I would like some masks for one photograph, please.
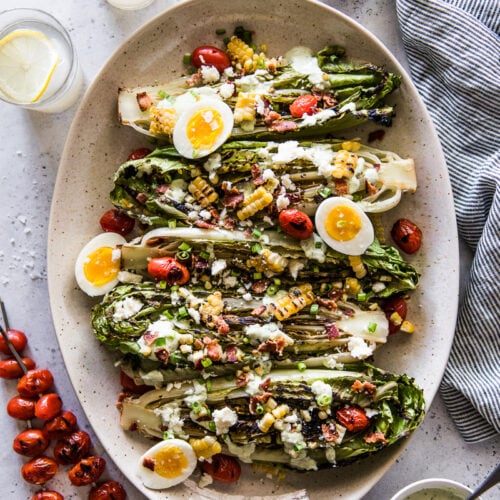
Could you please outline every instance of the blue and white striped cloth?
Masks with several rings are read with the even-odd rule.
[[[474,252],[467,288],[460,309],[453,346],[441,387],[441,393],[449,412],[466,442],[478,442],[500,434],[500,160],[500,68],[499,64],[500,48],[499,30],[500,6],[498,0],[397,0],[397,12],[412,77],[432,117],[444,150],[453,190],[459,234]]]

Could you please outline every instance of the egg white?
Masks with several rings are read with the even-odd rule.
[[[333,197],[325,199],[318,207],[315,217],[315,226],[317,231],[325,243],[332,248],[337,251],[344,254],[353,256],[363,254],[374,239],[374,231],[372,223],[368,217],[359,207],[356,203],[347,198],[339,197]],[[342,241],[334,238],[327,230],[326,225],[329,215],[334,208],[343,206],[346,206],[354,210],[360,219],[361,223],[361,227],[358,233],[351,239],[346,241]]]
[[[158,443],[145,452],[140,458],[137,470],[137,474],[143,483],[147,488],[158,490],[168,488],[176,485],[187,479],[193,472],[197,464],[197,458],[193,449],[189,443],[181,439],[173,438]],[[152,470],[144,465],[145,460],[150,459],[154,460],[158,453],[166,447],[176,447],[183,454],[187,461],[186,467],[182,470],[180,474],[175,477],[165,477]]]
[[[190,159],[200,158],[208,155],[217,149],[224,143],[231,133],[234,122],[233,114],[231,108],[221,100],[215,99],[203,99],[190,106],[181,113],[174,127],[173,134],[173,143],[178,152],[183,156]],[[211,143],[197,147],[194,145],[188,135],[188,128],[190,120],[201,110],[206,111],[209,117],[211,112],[221,115],[222,124],[214,134],[214,139]]]
[[[119,245],[125,244],[126,241],[124,237],[116,233],[106,232],[98,235],[85,245],[79,254],[75,263],[75,275],[78,286],[86,293],[90,296],[98,296],[103,295],[110,291],[118,282],[118,277],[100,286],[97,286],[90,281],[86,276],[84,270],[84,265],[91,254],[100,248],[109,247],[114,249]],[[116,251],[119,252],[118,248]]]

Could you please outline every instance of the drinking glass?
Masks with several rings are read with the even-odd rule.
[[[154,0],[107,0],[109,4],[117,8],[127,10],[137,10],[149,6]]]
[[[37,111],[52,113],[60,112],[70,107],[78,98],[82,89],[83,78],[74,46],[65,28],[52,15],[37,9],[19,8],[0,12],[0,99],[6,102]],[[37,95],[30,94],[24,90],[30,84],[39,90]],[[39,61],[53,60],[49,69]],[[38,66],[42,66],[38,71]]]

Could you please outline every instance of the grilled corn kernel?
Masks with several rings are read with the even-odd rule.
[[[261,186],[248,196],[246,196],[243,202],[243,208],[237,211],[237,215],[240,220],[245,220],[252,216],[256,213],[272,203],[274,197],[266,189]]]
[[[357,296],[359,292],[360,294],[361,288],[358,279],[349,277],[350,278],[346,278],[345,283],[345,290],[348,295],[353,296]]]
[[[265,404],[265,408],[270,411],[271,411],[277,407],[278,405],[278,404],[274,398],[270,397],[266,402]]]
[[[268,305],[268,310],[273,313],[276,318],[280,321],[282,321],[297,313],[308,305],[310,305],[315,299],[314,293],[312,291],[312,285],[308,284],[304,284],[290,289],[288,294],[276,300],[275,302]]]
[[[193,449],[197,457],[197,458],[208,459],[214,455],[220,453],[222,450],[220,443],[212,436],[205,436],[204,438],[198,439],[190,439],[189,442]]]
[[[402,322],[400,329],[402,332],[412,334],[410,333],[414,333],[415,329],[415,326],[410,322],[406,320]]]
[[[150,120],[150,125],[149,130],[152,134],[157,135],[172,135],[175,124],[177,120],[177,114],[174,110],[170,109],[163,108],[151,107],[149,116]]]
[[[346,141],[342,142],[341,146],[343,150],[346,150],[352,152],[356,152],[360,149],[361,145],[360,141],[354,140],[348,140],[350,141]]]
[[[335,157],[334,163],[332,171],[332,176],[337,179],[346,178],[350,178],[353,176],[356,166],[358,158],[356,154],[343,149],[338,151]]]
[[[206,180],[201,177],[197,177],[191,181],[188,187],[189,192],[194,196],[200,205],[204,208],[213,203],[218,199],[218,195],[210,184]]]
[[[266,413],[259,421],[257,425],[261,431],[265,433],[265,432],[270,431],[269,430],[275,421],[275,417],[270,413]]]
[[[237,98],[234,110],[234,124],[240,124],[245,121],[250,122],[254,122],[256,114],[256,101],[257,95],[254,93],[240,92]]]
[[[272,415],[277,419],[281,419],[286,416],[289,412],[289,406],[285,404],[282,404],[278,406],[273,410],[272,411]]]
[[[395,310],[390,316],[390,318],[389,318],[392,323],[397,326],[402,325],[403,321],[403,319]]]
[[[349,256],[349,261],[353,271],[358,279],[360,279],[364,277],[367,273],[366,267],[364,265],[360,256]]]

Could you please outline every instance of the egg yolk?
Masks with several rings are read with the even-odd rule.
[[[176,446],[166,446],[154,455],[154,472],[163,477],[168,478],[175,478],[182,474],[189,464],[187,458],[180,448]]]
[[[349,241],[356,237],[361,229],[362,225],[361,219],[359,215],[352,207],[344,205],[339,205],[334,207],[329,211],[325,221],[325,228],[328,234],[334,239],[338,241]]]
[[[217,110],[206,108],[197,111],[191,116],[187,124],[186,135],[194,149],[210,149],[215,144],[223,129],[223,122],[221,114]]]
[[[119,259],[113,259],[113,248],[109,247],[102,247],[97,249],[88,255],[83,267],[84,274],[87,280],[95,286],[103,286],[116,278],[120,269],[120,263]]]

